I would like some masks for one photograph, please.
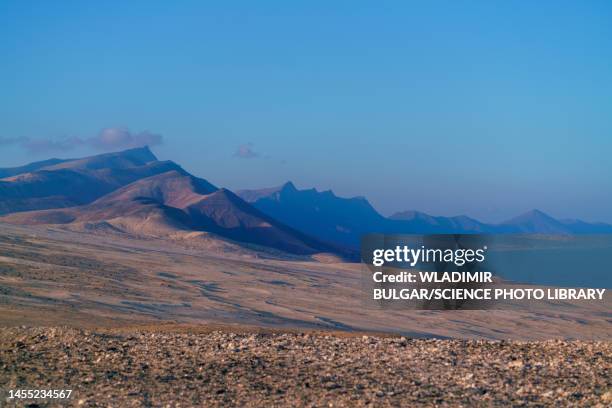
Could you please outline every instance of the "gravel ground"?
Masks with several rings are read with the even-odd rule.
[[[59,328],[0,328],[0,406],[16,404],[7,398],[9,389],[73,389],[71,398],[63,403],[72,406],[184,406],[420,406],[612,406],[612,343],[572,341],[510,342],[439,340],[414,340],[396,337],[349,335],[341,333],[207,332],[136,330],[125,332],[93,331]],[[59,403],[41,399],[17,402],[18,406],[54,406]]]

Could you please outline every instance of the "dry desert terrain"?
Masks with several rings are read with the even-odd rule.
[[[612,405],[612,330],[609,298],[602,302],[531,305],[512,304],[507,310],[441,311],[381,310],[365,306],[359,265],[343,262],[330,255],[299,257],[235,244],[204,234],[162,240],[97,231],[72,231],[46,227],[1,226],[0,241],[0,406],[254,406],[581,406],[605,407]],[[7,400],[10,389],[73,389],[70,400]]]

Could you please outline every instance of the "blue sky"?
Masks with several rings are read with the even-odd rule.
[[[488,221],[498,221],[536,207],[555,216],[612,222],[612,3],[605,1],[553,1],[243,2],[92,2],[4,1],[0,3],[0,168],[50,157],[80,156],[151,140],[159,158],[176,160],[190,172],[232,189],[272,186],[292,179],[298,187],[332,189],[341,196],[364,195],[384,214],[413,208],[438,215],[467,214]],[[100,133],[122,136],[102,144]]]

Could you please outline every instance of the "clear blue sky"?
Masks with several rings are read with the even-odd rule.
[[[612,3],[608,1],[520,1],[276,2],[134,1],[108,2],[14,1],[0,2],[0,168],[53,156],[68,157],[94,153],[104,146],[90,142],[105,128],[128,128],[138,141],[143,130],[163,136],[163,143],[152,148],[160,158],[176,160],[192,173],[233,189],[272,186],[290,179],[299,187],[331,188],[339,195],[364,195],[384,214],[411,208],[441,215],[467,214],[488,221],[498,221],[536,207],[555,216],[612,222]]]

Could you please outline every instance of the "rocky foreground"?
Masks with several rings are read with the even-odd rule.
[[[349,335],[342,333],[284,333],[274,332],[170,330],[90,331],[60,328],[11,328],[0,330],[0,406],[53,406],[57,405],[126,407],[133,406],[379,406],[590,406],[607,407],[612,405],[612,343],[572,341],[510,342],[439,340],[414,340],[396,337]],[[70,400],[8,400],[10,389],[73,389]]]

